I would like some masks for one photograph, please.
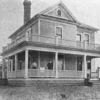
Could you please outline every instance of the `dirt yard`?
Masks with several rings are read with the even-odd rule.
[[[39,83],[41,84],[37,83],[39,84],[34,84],[33,86],[25,87],[16,87],[12,86],[14,87],[8,86],[0,86],[0,100],[100,100],[100,88],[99,84],[98,86],[87,87],[89,86],[75,86],[59,84],[45,84],[45,83],[43,84]]]

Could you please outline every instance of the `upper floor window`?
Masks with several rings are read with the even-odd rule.
[[[77,34],[76,39],[77,41],[81,41],[81,34]]]
[[[57,15],[60,16],[61,16],[61,10],[57,10]]]
[[[31,37],[31,28],[30,28],[26,31],[26,35],[27,39],[30,39]]]
[[[85,34],[85,42],[89,43],[89,35],[87,34]]]
[[[61,39],[62,37],[62,27],[56,27],[56,35],[60,37]]]

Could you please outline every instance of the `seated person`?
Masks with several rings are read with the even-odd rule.
[[[31,65],[32,70],[33,69],[37,69],[37,63],[35,62],[34,61]]]
[[[49,62],[47,65],[47,66],[49,70],[53,70],[53,63],[54,62],[50,61]]]

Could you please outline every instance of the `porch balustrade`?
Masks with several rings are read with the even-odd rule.
[[[29,69],[28,72],[28,77],[46,77],[44,78],[49,77],[50,78],[51,77],[55,77],[56,73],[56,71],[54,70],[50,70],[44,69],[46,70],[34,69]]]
[[[55,78],[56,76],[56,70],[50,70],[44,69],[46,70],[34,69],[28,69],[28,77],[31,78]],[[71,70],[58,70],[58,78],[84,78],[84,74],[83,71]],[[24,78],[25,76],[25,70],[19,70],[10,72],[8,70],[7,74],[7,77],[10,78]],[[98,72],[91,72],[91,79],[96,79],[100,78],[100,71]]]
[[[28,77],[31,78],[55,78],[56,76],[56,70],[50,70],[44,69],[46,70],[34,69],[28,69]],[[58,78],[83,78],[83,72],[82,71],[70,70],[58,70]],[[19,71],[7,72],[8,79],[9,78],[24,78],[25,76],[25,70],[17,70]]]
[[[72,70],[58,70],[58,74],[59,72],[58,77],[62,77],[73,78],[83,78],[84,76],[82,71]]]
[[[3,51],[9,50],[10,49],[22,42],[25,41],[37,42],[41,43],[45,43],[51,45],[56,46],[56,45],[64,47],[74,48],[87,50],[91,50],[100,51],[100,45],[99,44],[95,44],[82,42],[68,40],[62,39],[58,39],[58,43],[56,43],[56,37],[51,37],[36,35],[32,35],[32,36],[27,38],[25,34],[22,35],[16,39],[16,40],[4,47],[3,46]]]
[[[10,78],[24,78],[25,76],[25,70],[19,70],[10,72],[8,70],[7,74],[7,77]]]
[[[99,78],[99,72],[91,72],[91,78],[94,79]]]

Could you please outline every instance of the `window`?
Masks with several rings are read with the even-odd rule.
[[[77,57],[77,69],[78,71],[82,71],[82,57]]]
[[[56,27],[56,35],[61,37],[62,39],[62,28],[60,27]]]
[[[61,16],[61,10],[57,10],[57,15],[60,16]]]
[[[85,34],[85,42],[89,43],[89,35],[87,34]]]
[[[87,63],[87,69],[90,70],[91,70],[91,60],[88,60]]]
[[[14,59],[12,60],[13,64],[13,71],[15,71],[15,60]]]
[[[12,69],[12,62],[13,61],[9,60],[9,70],[11,73]]]
[[[77,34],[76,39],[77,41],[81,41],[81,35],[79,34]]]
[[[37,69],[38,67],[38,52],[33,51],[35,52],[30,51],[29,54],[29,64],[28,68],[31,69]]]
[[[29,41],[31,38],[31,32],[32,34],[31,29],[30,27],[26,32],[26,36]]]

